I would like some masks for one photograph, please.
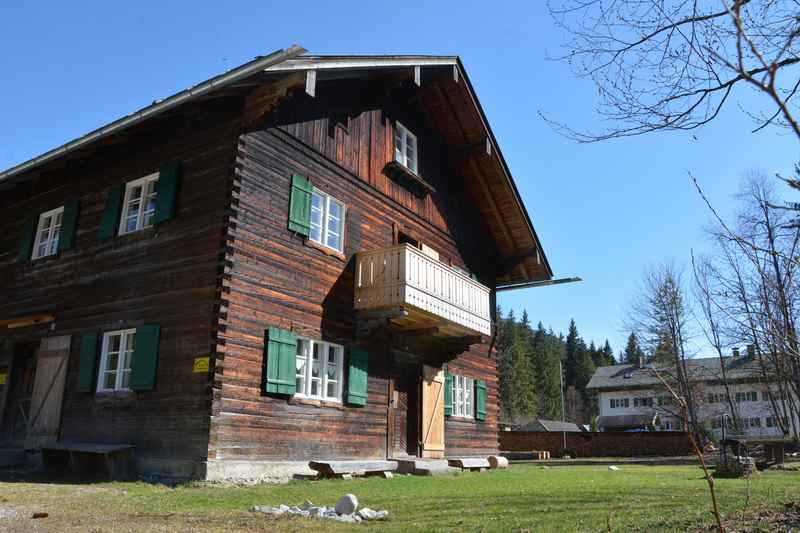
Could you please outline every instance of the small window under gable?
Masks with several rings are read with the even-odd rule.
[[[36,259],[56,254],[58,249],[58,245],[63,216],[64,206],[60,207],[44,213],[40,215],[37,227],[32,259]]]
[[[407,168],[412,172],[416,174],[418,171],[418,152],[417,137],[409,130],[398,121],[395,125],[395,160]]]

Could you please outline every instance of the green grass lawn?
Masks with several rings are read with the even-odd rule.
[[[375,478],[350,480],[298,481],[283,485],[235,486],[184,485],[173,488],[142,483],[99,483],[93,484],[0,482],[0,508],[19,510],[18,519],[0,519],[0,530],[31,531],[333,531],[605,531],[608,519],[614,531],[687,531],[712,522],[707,486],[698,467],[678,466],[623,466],[615,473],[602,466],[566,466],[543,468],[535,464],[515,465],[510,470],[431,478],[399,476],[389,480]],[[306,498],[317,504],[332,505],[345,492],[357,494],[362,506],[391,511],[390,521],[350,525],[296,518],[272,518],[246,511],[253,505],[301,505]],[[765,508],[779,508],[782,503],[800,498],[800,472],[764,472],[751,482],[750,512]],[[746,500],[748,484],[746,480],[717,480],[722,512],[731,519],[739,516]],[[48,518],[33,520],[29,517],[35,511],[48,512]]]

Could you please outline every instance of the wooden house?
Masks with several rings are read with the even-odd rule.
[[[0,444],[34,450],[79,443],[131,445],[139,472],[198,478],[252,477],[301,469],[311,459],[481,456],[497,452],[498,399],[494,342],[495,290],[516,284],[551,279],[552,273],[528,215],[459,58],[439,56],[310,56],[295,46],[255,60],[139,111],[0,174]]]

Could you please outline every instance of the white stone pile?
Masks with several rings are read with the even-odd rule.
[[[346,494],[338,500],[335,507],[315,506],[309,500],[299,507],[282,504],[278,507],[260,506],[251,507],[251,512],[257,512],[272,516],[280,516],[284,515],[320,519],[326,519],[350,523],[358,523],[363,521],[386,520],[389,514],[386,510],[376,511],[366,507],[358,509],[358,498],[352,494]]]

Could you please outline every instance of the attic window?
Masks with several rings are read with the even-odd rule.
[[[404,166],[412,172],[416,174],[418,171],[418,156],[417,137],[398,121],[395,127],[395,160]]]

